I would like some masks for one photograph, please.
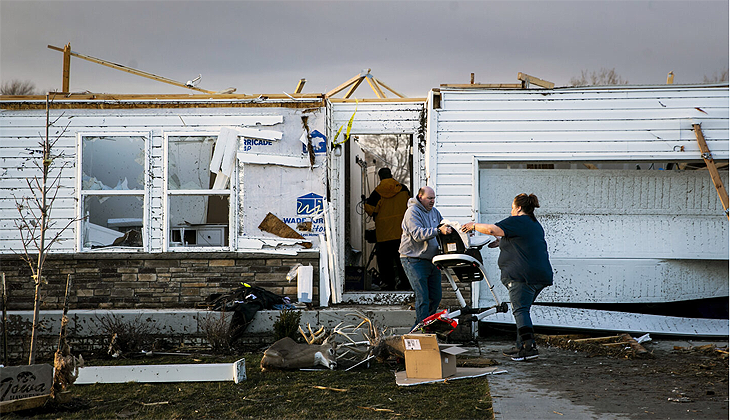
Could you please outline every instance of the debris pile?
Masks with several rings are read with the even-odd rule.
[[[382,361],[392,356],[403,358],[402,336],[387,334],[387,328],[381,328],[372,320],[364,314],[358,312],[349,314],[361,320],[358,324],[344,325],[340,323],[328,332],[322,325],[314,331],[310,325],[307,326],[308,333],[299,326],[299,332],[307,344],[298,343],[290,337],[280,339],[267,349],[261,361],[262,371],[277,369],[291,369],[314,368],[319,365],[331,369],[340,367],[348,369],[377,358]],[[363,339],[358,341],[353,340],[353,336]]]
[[[607,356],[631,359],[654,358],[654,355],[641,345],[637,339],[635,339],[628,334],[620,334],[620,335],[604,337],[591,337],[587,335],[537,335],[536,338],[539,343],[546,345],[587,353],[589,357],[602,356]]]
[[[708,355],[713,355],[719,357],[723,359],[728,359],[728,346],[718,347],[714,344],[705,344],[707,345],[685,347],[679,346],[674,346],[673,351],[678,352],[684,353],[699,352]]]

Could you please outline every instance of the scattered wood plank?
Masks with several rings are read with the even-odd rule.
[[[346,389],[335,388],[331,387],[321,386],[313,386],[313,388],[318,389],[325,390],[329,390],[339,392],[348,392],[348,390]]]
[[[32,397],[0,402],[0,414],[10,413],[11,412],[30,409],[39,407],[43,405],[50,399],[50,395],[41,395]]]
[[[728,197],[728,193],[725,188],[716,166],[714,160],[704,137],[700,124],[693,124],[693,127],[698,144],[701,152],[701,156],[703,159],[711,176],[712,182],[716,189],[722,205],[726,214],[730,219],[728,212],[730,204]]]
[[[538,341],[553,346],[587,353],[593,356],[605,355],[628,358],[653,358],[652,354],[632,337],[628,333],[614,336],[604,337],[567,336],[563,335],[559,336],[550,336],[540,335],[536,336]]]
[[[520,72],[517,78],[523,82],[523,85],[532,84],[545,88],[550,89],[554,89],[554,83],[540,79],[536,77],[525,74]],[[526,88],[528,86],[522,86]]]

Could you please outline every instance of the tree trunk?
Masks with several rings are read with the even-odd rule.
[[[31,340],[30,345],[29,366],[35,363],[36,344],[37,340],[38,326],[40,316],[39,312],[40,306],[41,282],[41,278],[37,278],[35,290],[34,309],[32,329]]]

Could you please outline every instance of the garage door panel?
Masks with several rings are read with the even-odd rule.
[[[494,223],[508,216],[511,201],[519,192],[534,193],[539,197],[541,206],[536,215],[545,229],[548,247],[555,274],[555,286],[545,290],[539,300],[546,302],[605,303],[663,302],[728,296],[728,223],[708,171],[480,169],[479,174],[479,222]],[[483,252],[490,279],[499,279],[499,270],[496,263],[498,252]],[[490,296],[480,291],[481,304],[489,303]],[[727,172],[721,172],[723,181],[727,186]],[[501,296],[506,299],[506,292],[499,286]]]

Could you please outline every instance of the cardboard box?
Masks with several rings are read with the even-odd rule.
[[[456,374],[456,355],[467,351],[457,346],[445,344],[439,344],[435,334],[407,334],[403,336],[406,371],[407,378],[437,379],[446,378]]]

